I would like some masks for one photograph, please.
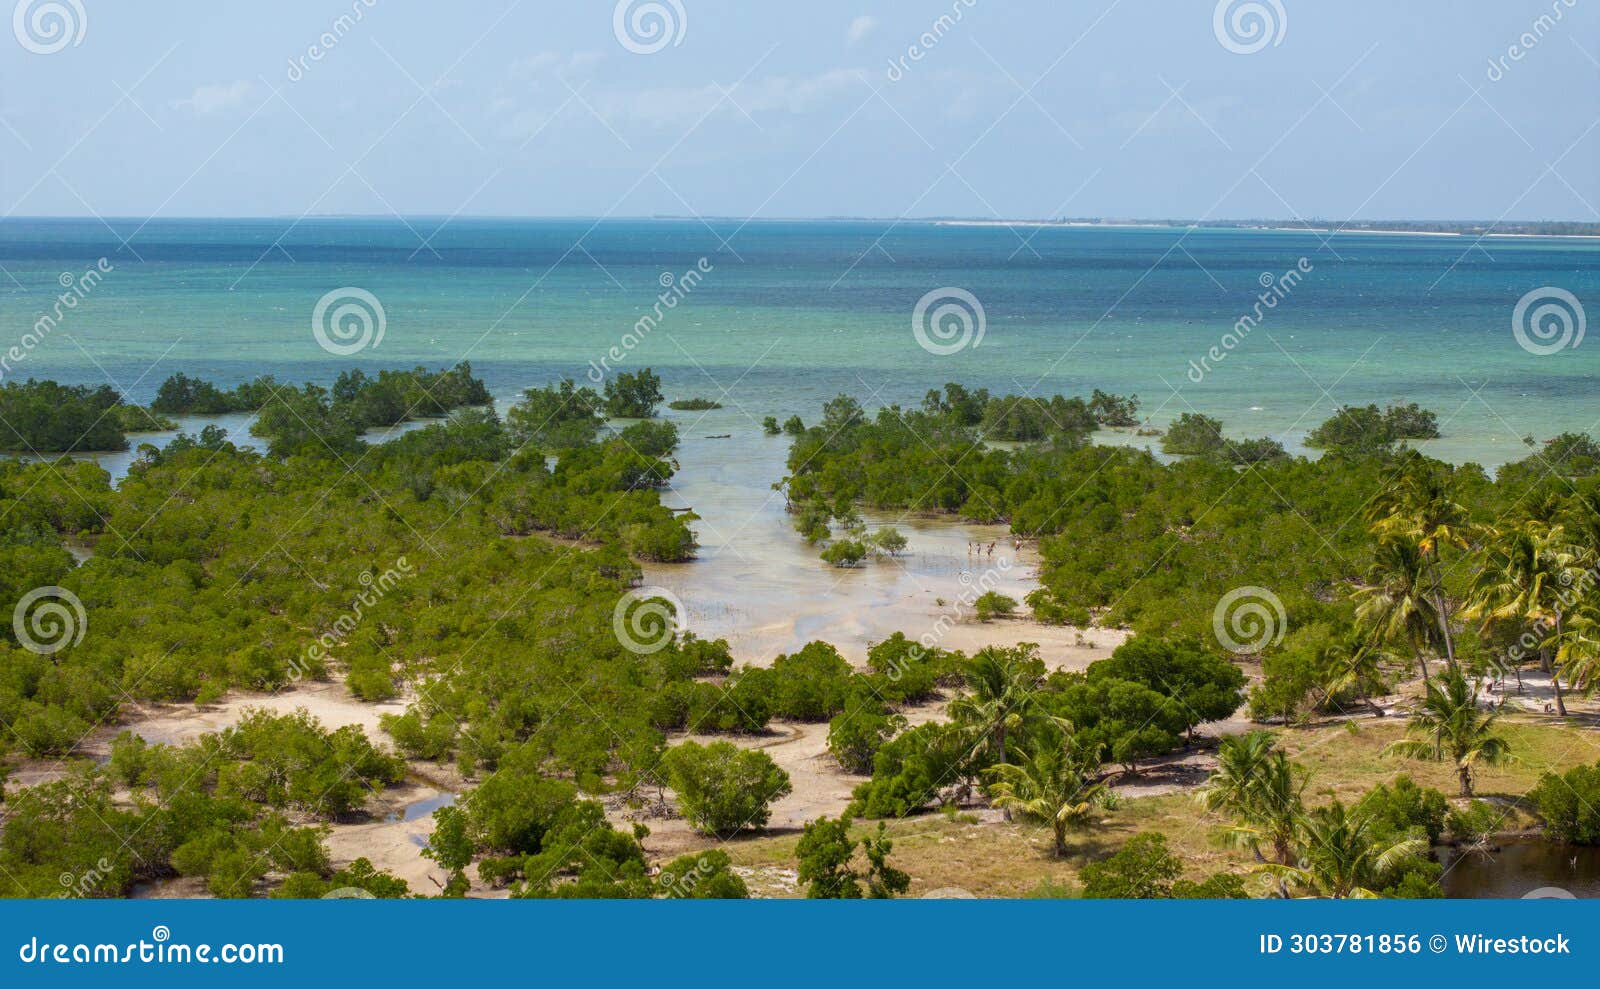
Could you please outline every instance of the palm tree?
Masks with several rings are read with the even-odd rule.
[[[1600,675],[1600,603],[1590,598],[1579,601],[1576,611],[1567,617],[1563,628],[1544,641],[1543,646],[1555,648],[1555,665],[1566,678],[1571,688],[1587,693],[1593,690]]]
[[[1429,596],[1428,562],[1415,543],[1408,540],[1390,538],[1380,540],[1374,552],[1374,562],[1369,571],[1368,585],[1355,591],[1357,620],[1372,630],[1379,641],[1402,643],[1410,648],[1417,661],[1424,682],[1428,682],[1429,674],[1424,652],[1437,637],[1437,621],[1434,603]]]
[[[1418,737],[1397,740],[1384,750],[1384,755],[1442,762],[1447,756],[1455,765],[1460,785],[1460,796],[1470,798],[1473,794],[1473,769],[1479,765],[1495,766],[1511,761],[1510,745],[1504,738],[1494,733],[1495,711],[1484,712],[1479,709],[1476,691],[1458,671],[1452,671],[1428,685],[1426,699],[1408,727],[1408,733]]]
[[[1358,633],[1336,636],[1323,651],[1321,668],[1330,671],[1323,688],[1326,704],[1347,691],[1351,691],[1378,717],[1383,717],[1385,712],[1371,697],[1372,685],[1383,686],[1382,664],[1392,657],[1374,642]]]
[[[1576,551],[1566,543],[1563,527],[1531,520],[1494,533],[1484,565],[1479,571],[1465,616],[1518,621],[1540,627],[1553,628],[1556,639],[1561,637],[1563,616],[1575,601],[1574,583],[1582,578]],[[1551,674],[1558,715],[1566,716],[1559,671],[1552,666],[1549,650],[1542,640],[1539,649],[1542,670]]]
[[[1041,740],[1015,764],[1002,763],[991,768],[990,773],[997,779],[990,789],[992,804],[1009,814],[1013,811],[1050,824],[1054,838],[1053,851],[1058,858],[1068,855],[1066,837],[1068,830],[1085,828],[1094,820],[1094,808],[1104,799],[1104,782],[1090,779],[1100,766],[1098,746],[1092,747],[1081,743],[1069,728],[1060,740]]]
[[[1408,838],[1389,845],[1380,841],[1370,817],[1337,801],[1306,813],[1301,824],[1303,855],[1294,866],[1269,863],[1258,866],[1258,870],[1272,874],[1280,880],[1311,896],[1334,898],[1371,898],[1406,860],[1421,854],[1427,847],[1426,839]]]
[[[1308,774],[1277,747],[1270,731],[1253,731],[1241,736],[1229,736],[1221,741],[1218,751],[1218,768],[1197,797],[1208,811],[1224,813],[1234,821],[1223,834],[1233,844],[1248,848],[1260,863],[1269,861],[1260,849],[1263,844],[1271,846],[1273,863],[1290,865],[1294,841],[1304,812],[1302,794],[1309,781]]]
[[[1398,483],[1392,484],[1373,499],[1366,512],[1374,533],[1383,538],[1399,538],[1413,543],[1426,563],[1426,586],[1444,647],[1447,664],[1453,671],[1456,667],[1449,611],[1440,576],[1441,549],[1445,546],[1467,547],[1470,528],[1467,510],[1453,499],[1446,471],[1412,450],[1403,462]]]
[[[953,719],[973,726],[986,741],[997,762],[1007,764],[1007,733],[1020,728],[1033,705],[1035,691],[1043,673],[1043,665],[1029,648],[987,647],[962,664],[961,670],[967,691],[951,703],[950,712]]]

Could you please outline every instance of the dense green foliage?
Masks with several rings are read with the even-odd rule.
[[[20,647],[6,623],[0,716],[11,729],[3,743],[36,757],[66,753],[92,724],[115,717],[127,700],[212,700],[231,687],[271,691],[341,670],[358,697],[393,697],[404,679],[427,686],[409,713],[389,725],[405,752],[492,768],[508,749],[527,743],[557,770],[592,782],[615,768],[652,765],[662,737],[649,721],[650,699],[667,683],[691,680],[706,664],[699,645],[679,644],[645,657],[627,651],[611,632],[612,605],[638,572],[632,558],[680,560],[695,548],[686,520],[661,507],[655,488],[672,473],[673,429],[665,424],[640,424],[611,439],[551,453],[532,446],[511,454],[511,441],[492,412],[469,411],[380,445],[357,444],[343,461],[327,458],[323,436],[274,434],[275,451],[262,456],[227,445],[215,430],[144,452],[118,488],[92,464],[0,464],[0,577],[13,600],[31,588],[59,584],[83,602],[88,634],[49,656]],[[77,567],[60,543],[68,535],[93,542],[96,555]],[[580,548],[520,537],[542,532],[586,541]],[[586,715],[588,705],[613,712],[609,729]]]
[[[383,370],[373,377],[358,369],[341,373],[327,395],[328,413],[358,430],[395,425],[415,418],[440,417],[458,408],[489,405],[491,398],[484,384],[473,375],[470,364],[465,363],[433,373],[420,366],[408,371]],[[276,382],[270,375],[224,390],[210,382],[175,373],[161,384],[151,410],[166,414],[206,415],[261,412],[279,401],[292,402],[296,389]]]
[[[81,768],[64,778],[10,795],[6,825],[0,836],[0,866],[9,880],[5,895],[107,897],[126,895],[135,882],[181,875],[203,877],[212,896],[252,896],[270,871],[289,875],[294,883],[283,896],[317,895],[340,886],[361,886],[381,895],[405,895],[405,884],[360,861],[337,873],[329,864],[323,824],[351,812],[370,794],[403,777],[403,762],[376,750],[358,727],[328,731],[304,712],[280,717],[256,710],[235,726],[183,746],[150,745],[126,732],[116,740],[107,766]],[[115,798],[118,788],[130,792],[126,799]]]
[[[1308,446],[1357,454],[1389,451],[1400,441],[1435,438],[1440,435],[1435,414],[1411,403],[1406,405],[1393,404],[1381,412],[1376,405],[1342,407],[1331,417],[1311,432],[1306,441]]]
[[[683,816],[701,832],[721,838],[728,838],[744,830],[759,830],[765,827],[772,802],[788,794],[792,788],[788,774],[776,766],[767,754],[758,750],[742,750],[729,742],[720,741],[705,745],[687,741],[667,751],[663,763],[669,783],[676,791]]]
[[[525,389],[519,402],[507,412],[507,427],[512,437],[519,445],[529,443],[552,449],[564,449],[583,446],[593,442],[605,422],[604,401],[591,387],[578,388],[571,379],[565,379],[557,385]]]
[[[1546,835],[1554,840],[1573,844],[1590,845],[1600,844],[1600,764],[1592,766],[1578,766],[1562,774],[1546,773],[1531,795],[1545,821]]]
[[[714,400],[702,397],[693,397],[693,398],[673,400],[667,404],[670,409],[681,411],[704,411],[722,408],[722,404]]]
[[[799,882],[807,884],[807,897],[813,899],[886,899],[908,891],[911,876],[887,863],[894,843],[887,837],[886,826],[880,821],[875,832],[858,841],[850,835],[851,821],[847,816],[834,820],[824,817],[807,823],[796,849]],[[862,851],[867,865],[863,870],[855,862],[858,846]]]
[[[662,401],[661,379],[649,367],[637,372],[620,372],[606,380],[604,386],[604,406],[606,414],[615,418],[648,418],[654,416],[656,408]]]
[[[1199,883],[1179,878],[1182,871],[1182,862],[1168,850],[1165,836],[1156,832],[1142,832],[1129,839],[1117,852],[1102,860],[1085,865],[1082,873],[1084,898],[1097,899],[1249,899],[1243,877],[1229,873],[1216,874]]]
[[[1120,646],[1111,658],[1093,663],[1084,673],[1058,672],[1047,676],[1033,645],[984,649],[969,660],[958,656],[943,660],[958,669],[961,690],[950,706],[951,721],[925,724],[875,745],[871,780],[857,787],[850,813],[871,817],[900,817],[936,801],[947,803],[982,782],[1023,812],[1055,821],[1066,820],[1055,812],[1068,804],[1081,804],[1080,817],[1093,797],[1091,783],[1105,760],[1135,771],[1140,761],[1180,749],[1195,726],[1229,716],[1240,705],[1244,676],[1232,663],[1191,643],[1139,636]],[[910,648],[902,640],[875,660],[888,669],[903,661]],[[1050,814],[1040,813],[1041,801],[1054,801]],[[1057,831],[1058,851],[1064,849],[1065,831]],[[1021,774],[1004,767],[1016,762]]]
[[[107,385],[97,387],[60,385],[55,382],[30,379],[24,382],[7,382],[0,386],[0,450],[28,453],[59,453],[124,450],[128,445],[125,433],[175,428],[172,422],[141,407],[126,403],[116,390]]]

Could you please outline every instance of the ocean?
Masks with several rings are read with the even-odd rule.
[[[0,350],[5,381],[31,377],[114,386],[141,403],[174,371],[229,384],[269,372],[282,381],[330,381],[343,369],[470,363],[503,403],[525,386],[652,366],[664,379],[669,399],[700,395],[723,401],[718,430],[752,435],[764,415],[816,417],[822,401],[846,391],[869,405],[917,402],[927,390],[952,380],[1002,393],[1136,393],[1155,427],[1189,410],[1219,416],[1231,436],[1275,436],[1292,449],[1339,404],[1412,400],[1438,412],[1444,437],[1428,445],[1434,456],[1492,466],[1527,455],[1524,438],[1600,428],[1600,341],[1580,343],[1571,317],[1562,337],[1523,347],[1512,327],[1519,299],[1559,288],[1581,303],[1600,301],[1600,240],[1493,238],[1190,228],[1033,227],[880,221],[552,220],[310,218],[230,220],[8,219],[0,223]],[[369,292],[383,308],[382,332],[326,349],[312,330],[319,299],[347,288]],[[926,297],[925,317],[955,299],[969,321],[919,333],[912,316]],[[42,316],[56,320],[42,336],[32,332]],[[60,295],[76,292],[56,318]]]

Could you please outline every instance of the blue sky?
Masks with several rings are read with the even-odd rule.
[[[1263,47],[1216,27],[1213,0],[808,2],[801,4],[658,0],[672,26],[660,51],[626,16],[649,0],[625,2],[620,35],[612,0],[428,2],[411,0],[277,0],[270,4],[58,0],[73,26],[58,36],[28,19],[49,0],[0,0],[14,9],[12,36],[0,31],[0,208],[5,215],[228,216],[328,214],[861,216],[1600,219],[1600,2],[1555,0],[1260,0],[1272,28]],[[325,33],[337,42],[310,55]]]

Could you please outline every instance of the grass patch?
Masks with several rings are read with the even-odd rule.
[[[1254,863],[1248,851],[1223,846],[1215,837],[1222,820],[1205,812],[1190,791],[1125,799],[1094,830],[1069,836],[1070,854],[1058,860],[1050,852],[1050,829],[1030,822],[978,823],[933,812],[887,823],[894,842],[891,863],[913,875],[910,897],[953,886],[984,897],[1025,897],[1043,885],[1080,889],[1079,874],[1084,865],[1110,855],[1141,830],[1164,833],[1170,849],[1185,864],[1184,878],[1199,880],[1221,871],[1248,873]],[[1280,745],[1313,773],[1306,799],[1314,806],[1336,797],[1350,803],[1378,784],[1405,774],[1455,800],[1457,781],[1451,764],[1384,758],[1381,750],[1403,735],[1405,724],[1400,718],[1279,731]],[[1477,796],[1520,801],[1546,771],[1559,771],[1600,760],[1600,732],[1587,728],[1509,716],[1499,723],[1518,760],[1509,765],[1479,770]],[[723,846],[737,866],[794,869],[797,833],[735,842]],[[1509,808],[1505,829],[1523,829],[1539,823],[1526,808]],[[876,827],[876,821],[860,821],[856,827],[857,837]]]

